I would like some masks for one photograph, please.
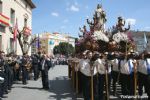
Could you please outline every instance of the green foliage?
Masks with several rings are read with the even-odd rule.
[[[60,42],[59,45],[55,46],[53,50],[53,53],[56,54],[62,54],[67,56],[74,53],[75,49],[72,45],[66,42]]]

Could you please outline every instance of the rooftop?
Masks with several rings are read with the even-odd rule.
[[[35,4],[31,1],[33,0],[25,0],[31,7],[32,9],[36,8]]]

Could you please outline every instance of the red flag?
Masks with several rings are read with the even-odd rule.
[[[13,36],[15,42],[16,40],[18,28],[18,25],[17,20],[16,18],[16,23],[14,29],[13,35],[14,34]]]

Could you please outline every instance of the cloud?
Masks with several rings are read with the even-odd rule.
[[[127,25],[129,23],[131,25],[135,25],[136,23],[136,19],[130,18],[126,19],[126,21]]]
[[[68,23],[69,21],[70,20],[67,19],[63,20],[63,23]]]
[[[67,6],[66,10],[68,11],[77,12],[80,10],[79,7],[79,3],[75,0],[72,1],[74,2],[68,2],[71,0],[66,0],[66,4]]]
[[[52,12],[51,15],[57,17],[59,16],[59,13],[55,12]]]
[[[78,2],[73,3],[77,6],[78,6]]]
[[[86,4],[85,9],[88,9],[90,7],[87,5]]]
[[[78,12],[79,11],[79,7],[76,6],[78,5],[71,5],[70,7],[70,11]]]
[[[65,29],[67,27],[65,26],[61,26],[60,29]]]
[[[149,31],[150,30],[150,26],[146,26],[148,27],[144,27],[144,30]]]
[[[86,18],[87,19],[91,18],[87,15]]]

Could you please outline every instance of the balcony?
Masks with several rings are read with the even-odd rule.
[[[4,26],[9,26],[9,18],[4,15],[0,13],[0,24]]]

